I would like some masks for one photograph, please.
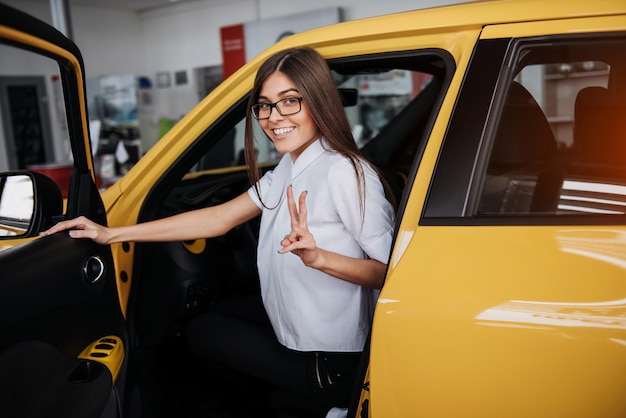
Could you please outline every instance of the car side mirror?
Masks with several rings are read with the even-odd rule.
[[[56,182],[50,178],[42,174],[34,172],[21,171],[15,172],[0,173],[0,240],[32,237],[54,224],[63,213],[63,202],[62,191]]]

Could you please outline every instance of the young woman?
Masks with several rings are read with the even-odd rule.
[[[360,355],[368,335],[375,298],[383,282],[392,241],[393,209],[386,197],[383,182],[375,169],[359,155],[337,90],[325,60],[312,48],[298,48],[282,51],[269,58],[258,71],[248,105],[245,150],[252,187],[248,191],[226,203],[140,224],[107,228],[82,218],[62,222],[43,234],[49,234],[69,229],[73,238],[90,238],[102,244],[124,241],[181,241],[222,235],[235,226],[261,215],[258,249],[258,267],[263,308],[250,301],[223,307],[196,318],[187,329],[188,339],[193,352],[208,362],[235,369],[288,391],[289,402],[309,412],[293,411],[300,416],[324,416],[332,407],[347,407]],[[261,177],[254,155],[253,123],[258,123],[277,150],[284,155],[275,169]]]

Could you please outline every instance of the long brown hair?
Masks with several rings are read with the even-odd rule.
[[[266,79],[275,72],[280,71],[292,80],[309,108],[312,119],[320,132],[326,139],[332,151],[336,152],[348,158],[351,162],[354,168],[361,200],[360,204],[362,215],[365,197],[364,178],[362,163],[366,161],[360,156],[358,148],[354,140],[349,123],[344,110],[340,95],[325,59],[314,49],[307,47],[287,49],[279,52],[267,59],[258,70],[249,100],[246,117],[245,142],[244,150],[250,182],[260,197],[257,183],[261,176],[260,170],[257,164],[254,145],[253,119],[251,115],[251,106],[258,102],[260,91]],[[372,166],[379,176],[385,188],[387,197],[394,204],[392,195],[387,184],[376,168]]]

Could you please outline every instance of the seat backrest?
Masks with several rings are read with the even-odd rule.
[[[573,158],[576,162],[592,164],[626,166],[626,98],[603,87],[591,86],[581,90],[576,97],[573,154]]]
[[[398,202],[402,193],[407,175],[418,147],[423,137],[425,128],[440,92],[444,81],[438,77],[433,77],[427,86],[395,117],[369,142],[365,145],[361,151],[364,157],[377,166],[386,178]]]
[[[546,116],[531,94],[519,83],[513,82],[510,86],[497,130],[487,170],[487,180],[484,186],[478,212],[487,213],[508,213],[551,212],[556,210],[563,176],[562,170],[557,158],[557,144]]]
[[[500,167],[509,170],[527,166],[531,166],[539,162],[551,159],[557,151],[556,141],[546,116],[528,90],[518,83],[515,82],[511,84],[500,120],[492,153],[490,168]]]

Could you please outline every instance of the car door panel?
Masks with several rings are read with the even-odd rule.
[[[104,337],[116,336],[121,339],[125,337],[124,322],[120,312],[115,283],[112,273],[110,252],[107,247],[99,246],[87,240],[74,240],[66,234],[57,234],[10,249],[0,253],[1,270],[0,286],[0,385],[11,390],[0,390],[1,416],[15,416],[6,412],[14,408],[27,416],[39,416],[54,407],[63,412],[60,416],[98,416],[110,395],[113,381],[109,368],[97,361],[99,357],[78,358],[86,347]],[[101,277],[92,284],[94,271],[100,264],[89,266],[98,257],[104,267]],[[123,359],[121,355],[110,367],[119,371]],[[86,274],[84,266],[93,271]]]
[[[67,357],[53,346],[42,341],[30,340],[12,346],[0,352],[0,366],[3,372],[0,381],[2,396],[0,407],[0,416],[23,417],[99,417],[108,401],[112,386],[111,374],[105,366],[96,361]]]
[[[26,233],[15,238],[35,237],[28,241],[2,241],[15,245],[0,252],[0,416],[25,417],[117,417],[118,402],[113,395],[118,377],[124,373],[127,334],[120,304],[111,249],[88,240],[74,240],[66,233],[36,238],[37,233],[64,217],[57,212],[41,214],[47,199],[57,203],[62,201],[60,188],[57,196],[50,190],[45,194],[34,187],[31,197],[34,214]],[[106,223],[104,207],[95,182],[90,152],[82,56],[75,44],[47,24],[0,3],[0,52],[3,62],[31,63],[44,77],[54,95],[45,103],[52,103],[59,117],[52,132],[56,145],[72,152],[73,168],[65,208],[67,217],[84,215],[100,223]],[[9,198],[2,201],[5,206],[14,202]],[[28,167],[18,167],[21,173]],[[46,219],[38,224],[35,219]]]
[[[109,333],[119,334],[121,317],[111,266],[112,261],[108,249],[85,240],[73,240],[66,234],[57,234],[4,251],[0,255],[2,274],[0,281],[0,330],[0,346],[5,347],[11,342],[36,336],[52,343],[68,355],[76,356],[93,340]],[[94,283],[90,283],[83,266],[96,258],[101,258],[104,268],[103,276]],[[81,327],[80,334],[74,327]]]
[[[403,254],[394,254],[391,271],[381,295],[373,327],[371,373],[376,384],[371,403],[375,415],[405,416],[415,414],[430,416],[478,415],[483,416],[622,416],[625,361],[624,272],[626,250],[624,165],[606,156],[621,154],[624,135],[599,135],[595,141],[604,153],[578,152],[575,130],[581,121],[574,111],[577,92],[584,90],[585,80],[593,86],[603,82],[608,93],[622,85],[626,72],[623,64],[624,22],[622,15],[619,25],[616,18],[506,25],[486,29],[475,50],[450,123],[420,220],[408,234]],[[567,183],[578,183],[580,190],[567,190]],[[412,383],[403,387],[397,381]]]

